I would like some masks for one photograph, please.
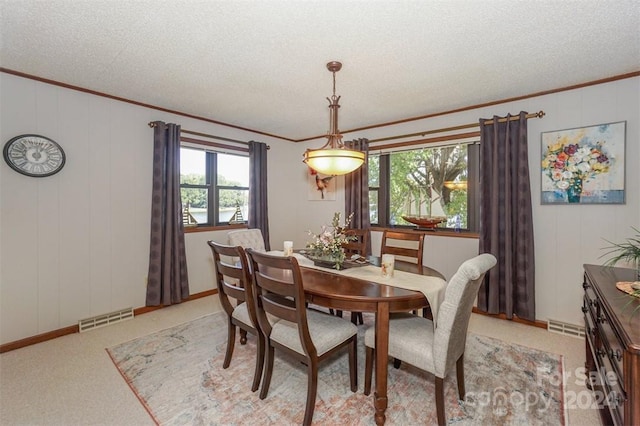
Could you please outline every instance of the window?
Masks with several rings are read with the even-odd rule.
[[[477,198],[478,166],[478,145],[456,145],[423,148],[373,155],[369,156],[369,175],[370,217],[371,223],[381,226],[415,226],[402,218],[402,216],[414,216],[447,217],[440,227],[477,231],[479,202]]]
[[[212,226],[233,223],[246,223],[248,216],[249,182],[249,158],[245,156],[228,154],[185,147],[181,147],[180,154],[180,184],[183,207],[183,216],[186,225],[201,225]]]

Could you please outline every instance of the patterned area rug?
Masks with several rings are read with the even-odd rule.
[[[226,344],[226,320],[223,313],[217,313],[107,349],[114,363],[156,423],[163,425],[219,425],[264,424],[285,425],[302,423],[307,385],[305,367],[277,351],[271,386],[267,398],[263,400],[250,391],[255,359],[255,338],[250,335],[246,345],[236,344],[230,367],[223,371],[222,366]],[[445,381],[445,405],[448,424],[465,425],[526,424],[531,425],[566,424],[561,383],[563,361],[561,356],[470,333],[465,354],[466,401],[458,401],[455,374],[451,374]],[[363,395],[364,363],[363,326],[359,326],[358,392],[352,393],[349,388],[347,353],[328,360],[320,365],[314,424],[373,425],[374,421],[373,398]],[[386,413],[388,425],[436,424],[433,376],[403,363],[399,370],[390,365],[388,383],[389,406]],[[374,317],[365,313],[365,323],[371,324]]]

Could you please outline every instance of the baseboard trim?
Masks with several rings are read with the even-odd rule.
[[[514,315],[513,319],[508,319],[505,314],[491,314],[480,310],[476,307],[473,307],[473,313],[510,321],[540,328],[547,329],[547,322],[545,322],[538,320],[533,321],[522,319]]]
[[[0,345],[0,353],[3,353],[50,340],[70,334],[79,333],[79,325],[75,325],[51,331]],[[182,303],[213,295],[218,294],[218,289],[214,289],[213,289],[191,295]],[[135,308],[134,313],[136,316],[161,309],[167,306],[163,305],[155,306]]]

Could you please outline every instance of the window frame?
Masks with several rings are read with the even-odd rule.
[[[198,223],[194,226],[185,229],[190,229],[203,230],[224,227],[246,227],[248,224],[248,218],[243,217],[243,222],[234,223],[220,222],[220,214],[219,210],[220,202],[220,194],[221,190],[230,190],[247,191],[247,200],[249,196],[249,186],[231,186],[218,184],[218,162],[220,154],[227,155],[232,155],[242,157],[249,157],[245,155],[208,149],[204,146],[194,146],[194,144],[187,144],[181,143],[180,149],[188,149],[205,152],[205,184],[186,184],[180,183],[180,191],[184,188],[193,189],[203,189],[207,191],[207,223]]]
[[[467,228],[463,228],[459,231],[475,233],[479,232],[480,191],[479,186],[480,167],[479,156],[480,151],[479,146],[479,141],[464,142],[467,147]],[[375,191],[378,195],[378,223],[372,222],[372,226],[387,228],[390,227],[408,229],[415,229],[415,225],[405,224],[390,224],[391,212],[390,186],[391,184],[391,154],[400,150],[391,150],[371,155],[377,155],[379,167],[378,186],[370,186],[368,191]],[[458,140],[456,143],[439,144],[435,146],[418,146],[401,150],[407,151],[425,149],[431,149],[461,144]],[[454,231],[454,228],[448,227],[443,228],[436,228],[439,230]]]

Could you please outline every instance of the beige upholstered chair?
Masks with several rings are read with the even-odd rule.
[[[469,320],[475,298],[486,272],[496,264],[496,258],[490,254],[482,254],[464,262],[448,283],[443,303],[440,305],[437,315],[437,326],[434,331],[433,322],[420,316],[402,313],[396,314],[390,319],[389,334],[389,355],[435,375],[435,393],[438,425],[446,425],[444,405],[444,378],[456,367],[459,398],[465,398],[463,361]],[[365,369],[365,395],[370,393],[375,340],[375,328],[369,328],[365,333],[366,358]]]
[[[266,251],[264,239],[261,230],[257,228],[250,229],[242,229],[228,232],[229,245],[236,246],[240,246],[246,249],[251,248],[258,251],[264,252]]]
[[[256,391],[259,386],[262,374],[265,348],[263,336],[259,329],[253,297],[251,278],[249,271],[248,259],[244,250],[241,246],[229,246],[220,244],[213,241],[207,241],[212,251],[216,272],[216,281],[221,304],[227,315],[228,323],[228,341],[223,366],[224,370],[229,367],[234,349],[236,327],[240,328],[240,342],[243,346],[247,340],[246,334],[249,332],[257,337],[257,348],[256,363],[251,391]],[[224,259],[234,259],[229,262]]]
[[[311,424],[314,412],[317,389],[318,363],[333,355],[337,351],[348,347],[351,391],[357,392],[357,326],[343,319],[306,308],[302,277],[296,257],[273,256],[248,249],[247,253],[249,257],[253,273],[254,295],[258,320],[266,341],[265,372],[259,397],[263,399],[267,396],[273,371],[274,357],[274,349],[284,352],[307,365],[308,378],[307,399],[303,424],[307,425]],[[267,321],[267,313],[281,319],[273,325]]]

